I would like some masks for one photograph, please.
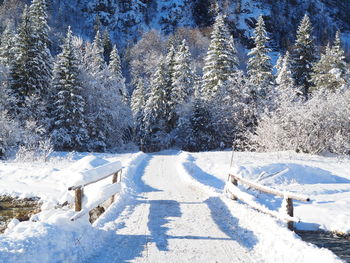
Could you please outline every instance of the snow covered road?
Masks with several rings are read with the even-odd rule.
[[[127,204],[119,217],[112,224],[117,228],[114,236],[110,235],[100,253],[90,258],[85,262],[201,262],[255,262],[250,254],[250,243],[240,239],[235,228],[241,230],[238,225],[233,224],[238,220],[225,210],[225,206],[219,197],[210,197],[200,189],[185,183],[177,173],[176,164],[176,155],[153,155],[144,160],[144,164],[140,165],[142,176],[137,183],[137,195]]]

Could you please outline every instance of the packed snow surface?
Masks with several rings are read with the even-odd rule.
[[[143,262],[341,262],[333,253],[302,241],[297,235],[287,229],[284,222],[251,209],[248,205],[227,198],[224,189],[230,167],[231,152],[226,151],[220,152],[192,153],[168,151],[154,154],[135,153],[131,154],[78,154],[67,156],[60,154],[61,158],[52,158],[48,163],[26,163],[0,162],[0,193],[18,196],[39,196],[43,202],[42,212],[34,216],[27,222],[12,221],[4,234],[0,236],[0,262]],[[233,163],[236,172],[247,178],[278,189],[308,195],[312,198],[312,203],[295,202],[295,214],[303,221],[297,224],[297,228],[310,229],[321,228],[348,232],[350,177],[346,172],[350,160],[288,153],[234,153]],[[106,167],[118,161],[124,167],[121,185],[110,193],[118,192],[115,203],[91,226],[86,215],[72,222],[70,218],[78,215],[70,207],[61,208],[56,205],[65,201],[73,202],[73,193],[66,191],[73,181],[87,171],[99,169],[107,173]],[[254,201],[278,213],[282,200],[256,193],[239,186],[238,190],[251,196]],[[83,189],[87,200],[93,202],[107,196],[98,194],[98,190],[109,189],[111,178],[107,178],[96,185]]]

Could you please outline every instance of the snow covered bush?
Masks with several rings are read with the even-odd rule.
[[[274,111],[263,115],[259,122],[256,130],[254,134],[250,134],[251,146],[258,150],[269,151],[292,150],[299,152],[314,153],[330,152],[340,154],[350,154],[350,110],[349,106],[350,100],[350,90],[343,91],[338,91],[333,93],[328,91],[319,91],[314,93],[312,98],[306,102],[295,102],[288,101],[280,102],[278,108]]]
[[[45,131],[42,126],[38,126],[35,121],[27,121],[24,128],[22,129],[20,135],[20,142],[16,154],[16,161],[22,162],[24,161],[28,162],[39,161],[46,161],[53,150],[53,145],[51,142],[51,140],[45,137]]]
[[[14,150],[16,146],[20,140],[21,136],[20,127],[18,123],[14,120],[10,119],[7,115],[6,112],[2,111],[4,112],[0,112],[0,158],[8,156],[12,150]]]

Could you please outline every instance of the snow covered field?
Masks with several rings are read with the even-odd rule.
[[[209,262],[334,262],[341,261],[327,249],[320,249],[304,242],[296,235],[286,229],[285,224],[267,215],[262,214],[249,208],[244,204],[230,200],[222,193],[230,166],[231,151],[191,153],[171,151],[156,154],[131,153],[127,154],[75,154],[68,157],[61,154],[62,158],[52,158],[48,163],[22,163],[0,162],[0,194],[25,197],[39,196],[43,202],[42,212],[32,217],[30,221],[18,223],[14,219],[6,233],[0,236],[0,262],[184,262],[203,262],[204,258]],[[242,175],[250,179],[256,178],[263,172],[269,174],[284,171],[277,176],[269,177],[259,182],[283,190],[309,195],[313,199],[311,203],[295,202],[295,215],[302,220],[295,226],[299,229],[322,229],[349,232],[350,194],[350,175],[345,172],[349,169],[350,161],[346,159],[297,154],[285,152],[281,153],[234,153],[233,164],[238,167]],[[78,176],[80,172],[119,160],[125,167],[120,192],[114,204],[91,226],[86,216],[74,222],[69,220],[75,213],[69,208],[55,208],[56,204],[74,200],[72,194],[66,190]],[[252,192],[266,206],[272,210],[278,210],[282,200],[265,195]],[[93,188],[84,192],[93,199],[97,189]]]

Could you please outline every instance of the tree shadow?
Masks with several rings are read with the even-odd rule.
[[[168,237],[167,232],[170,228],[164,226],[171,221],[170,217],[181,217],[181,212],[179,203],[173,200],[154,200],[149,202],[150,206],[148,221],[148,227],[151,234],[152,241],[155,242],[156,247],[161,251],[168,251]]]
[[[89,263],[116,263],[114,262],[123,263],[129,263],[134,259],[141,256],[146,247],[148,242],[149,236],[145,235],[126,235],[111,233],[111,234],[115,235],[110,239],[114,241],[112,243],[102,248],[103,253],[95,254],[82,262]]]
[[[248,249],[252,249],[257,243],[257,238],[253,232],[247,229],[245,229],[239,226],[239,221],[237,218],[233,217],[230,211],[227,207],[225,203],[218,197],[211,197],[204,201],[204,202],[208,207],[210,209],[212,218],[222,232],[226,234],[229,237]]]
[[[146,167],[148,167],[150,162],[154,157],[151,155],[150,155],[145,158],[145,159],[138,167],[133,178],[134,182],[135,182],[136,190],[139,193],[157,192],[161,191],[161,190],[154,188],[146,184],[145,183],[142,177],[146,174],[145,173]]]
[[[192,177],[193,177],[202,184],[212,187],[222,190],[224,188],[225,184],[223,181],[210,174],[207,173],[197,166],[194,162],[195,162],[195,158],[193,156],[189,156],[188,158],[188,162],[184,162],[184,166],[188,172],[189,170]]]

